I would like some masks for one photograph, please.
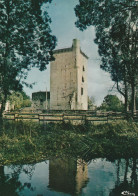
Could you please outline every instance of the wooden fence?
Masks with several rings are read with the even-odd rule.
[[[9,112],[4,114],[4,119],[9,120],[19,121],[20,120],[30,120],[39,122],[44,124],[48,122],[70,122],[74,124],[80,124],[86,122],[95,122],[99,123],[104,122],[108,122],[120,120],[125,120],[130,117],[130,113],[127,114],[118,112],[104,112],[90,111],[86,111],[82,110],[80,111],[50,111],[46,113],[24,112]],[[138,122],[138,113],[136,112],[134,116],[134,121],[137,122]]]

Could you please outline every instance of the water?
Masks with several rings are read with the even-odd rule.
[[[43,162],[32,165],[1,166],[0,169],[0,196],[73,196],[77,195],[82,196],[120,196],[122,191],[127,190],[136,194],[138,194],[137,187],[138,183],[137,179],[136,164],[136,160],[134,159],[126,160],[122,159],[111,162],[105,159],[95,159],[88,163],[83,162],[85,161],[66,158],[65,160],[57,159]]]

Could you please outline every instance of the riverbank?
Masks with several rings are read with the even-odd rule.
[[[37,123],[29,122],[21,122],[4,122],[3,127],[0,133],[0,165],[16,164],[25,163],[31,163],[40,161],[54,157],[61,157],[68,156],[81,158],[87,161],[91,160],[93,158],[106,158],[110,159],[121,158],[125,158],[138,157],[138,125],[135,123],[129,123],[125,121],[122,121],[114,123],[108,123],[104,124],[96,125],[87,124],[74,126],[70,124],[54,124],[48,123],[45,127],[41,126]]]

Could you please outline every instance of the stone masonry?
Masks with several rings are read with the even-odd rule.
[[[38,91],[40,92],[36,92],[32,93],[32,108],[35,109],[45,110],[50,109],[50,92],[46,91],[48,92],[44,91]]]
[[[79,40],[75,39],[74,38],[72,47],[58,50],[55,50],[54,53],[55,60],[51,62],[50,71],[50,109],[53,110],[86,110],[88,109],[88,105],[87,84],[87,63],[88,57],[82,52],[80,48],[80,44]]]

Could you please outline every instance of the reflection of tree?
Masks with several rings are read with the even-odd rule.
[[[120,182],[121,171],[120,171],[121,163],[120,165],[121,161],[122,160],[118,160],[117,165],[117,179],[114,189],[112,189],[109,195],[110,196],[122,195],[121,194],[122,191],[126,191],[126,190],[132,193],[135,193],[137,196],[138,192],[137,187],[138,183],[137,178],[137,174],[136,169],[137,171],[136,164],[136,160],[137,162],[136,158],[134,158],[130,160],[126,159],[126,160],[125,164],[122,164],[123,168],[122,166],[121,170],[123,170],[124,176],[123,180]],[[130,182],[128,179],[128,176],[131,171],[131,178]],[[124,165],[126,166],[123,166]]]
[[[3,196],[18,196],[18,193],[16,192],[18,189],[22,190],[23,188],[22,184],[21,184],[19,180],[18,182],[18,176],[17,174],[10,176],[4,174],[4,166],[1,166],[0,169],[0,195]]]
[[[137,172],[137,162],[136,158],[133,158],[132,164],[132,168],[131,181],[131,186],[133,186],[136,191],[138,186]],[[136,195],[137,195],[137,194],[136,193]]]
[[[32,173],[34,169],[33,167],[29,167],[25,166],[27,167],[19,166],[12,166],[12,173],[10,174],[5,174],[4,170],[4,166],[0,166],[0,196],[16,196],[20,195],[17,193],[20,192],[26,187],[31,190],[33,191],[33,188],[32,188],[30,183],[26,183],[22,184],[19,179],[19,174],[20,176],[21,172],[22,172],[26,173],[30,178],[32,175]]]
[[[117,160],[117,185],[121,184],[120,183],[119,173],[120,171],[120,160]]]
[[[87,168],[87,167],[86,163],[78,161],[75,159],[58,159],[54,160],[50,160],[49,165],[49,185],[48,187],[53,190],[59,192],[67,193],[73,195],[79,195],[83,187],[85,187],[88,181]]]
[[[124,182],[128,181],[127,180],[127,175],[128,171],[129,161],[130,160],[126,159],[125,171],[124,178]]]

